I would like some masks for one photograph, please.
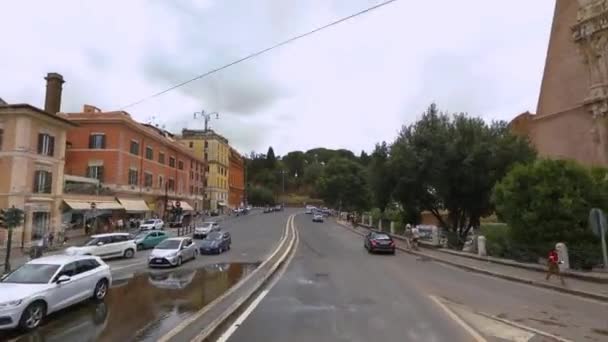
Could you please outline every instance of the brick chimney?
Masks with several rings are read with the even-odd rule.
[[[63,76],[57,73],[48,73],[45,79],[47,82],[46,89],[45,104],[44,108],[46,112],[53,114],[60,112],[62,91],[62,85],[65,81],[64,82]]]

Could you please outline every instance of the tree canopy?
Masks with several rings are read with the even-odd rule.
[[[324,168],[323,173],[317,183],[319,194],[326,204],[338,208],[349,210],[361,210],[369,208],[369,193],[366,174],[364,168],[358,163],[346,158],[339,157],[330,160]]]

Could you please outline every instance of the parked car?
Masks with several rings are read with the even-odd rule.
[[[263,213],[270,213],[274,210],[270,207],[265,207],[263,211]]]
[[[144,220],[140,225],[140,230],[161,230],[164,228],[164,224],[163,220],[159,219],[147,219],[149,220]]]
[[[193,236],[196,239],[203,239],[209,234],[212,232],[219,231],[220,229],[219,223],[215,222],[205,222],[201,224],[196,226],[194,231]]]
[[[313,206],[308,205],[307,204],[305,213],[308,214],[313,214],[313,212],[316,208]]]
[[[365,237],[364,243],[364,247],[368,250],[369,253],[380,252],[387,252],[393,254],[395,253],[395,243],[391,236],[385,233],[373,232],[369,232]]]
[[[135,236],[135,242],[138,250],[148,249],[154,247],[169,237],[167,233],[163,231],[143,231]]]
[[[106,234],[93,235],[83,245],[79,246],[68,247],[65,251],[66,254],[71,255],[92,255],[104,258],[120,257],[131,258],[135,255],[137,248],[134,238],[131,234],[125,233],[108,233]]]
[[[156,246],[149,255],[148,262],[149,267],[162,267],[181,266],[182,262],[196,258],[198,254],[198,250],[193,240],[189,237],[177,237],[175,238],[170,238],[163,241]]]
[[[283,205],[277,205],[274,207],[274,211],[283,211]]]
[[[317,213],[313,215],[313,217],[312,221],[315,222],[324,222],[324,219],[322,215]]]
[[[48,314],[68,307],[91,298],[98,300],[104,299],[111,284],[112,278],[109,267],[99,257],[91,256],[84,256],[55,255],[38,258],[30,261],[0,279],[0,325],[0,329],[9,329],[18,327],[28,331],[37,328]]]
[[[230,250],[231,246],[231,236],[229,232],[214,232],[210,234],[201,242],[199,250],[201,254],[208,254],[213,253],[220,254],[224,251]]]

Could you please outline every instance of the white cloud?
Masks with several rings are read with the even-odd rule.
[[[221,112],[220,120],[213,122],[213,127],[225,135],[243,152],[254,150],[263,151],[271,144],[280,155],[292,150],[322,146],[351,149],[356,153],[373,148],[374,142],[393,139],[402,124],[412,122],[433,101],[452,111],[464,111],[490,119],[508,119],[525,110],[534,110],[538,95],[554,2],[521,0],[503,1],[467,0],[459,1],[431,0],[414,2],[402,0],[191,84],[128,109],[138,119],[145,120],[152,116],[172,129],[201,124],[191,122],[192,112],[202,109]],[[270,0],[124,1],[112,0],[104,2],[57,0],[50,2],[21,1],[2,6],[6,14],[0,22],[4,47],[0,59],[0,97],[10,102],[28,102],[42,107],[44,95],[43,75],[50,71],[62,73],[66,79],[63,111],[78,111],[85,102],[113,110],[257,50],[377,3],[370,0]]]

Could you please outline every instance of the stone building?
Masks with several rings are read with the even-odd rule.
[[[511,123],[512,132],[528,136],[541,155],[556,158],[573,159],[587,165],[599,165],[608,166],[608,136],[606,116],[608,112],[608,25],[606,21],[608,14],[608,0],[556,0],[554,16],[536,115],[528,112],[518,115]]]
[[[245,166],[243,157],[234,149],[230,147],[229,168],[229,198],[228,203],[231,208],[237,208],[245,205],[246,201],[245,194]]]
[[[62,202],[66,137],[67,130],[76,126],[60,112],[62,87],[64,82],[63,77],[56,73],[49,73],[46,78],[47,84],[44,110],[28,104],[8,104],[2,100],[0,104],[0,208],[16,207],[24,210],[24,224],[16,228],[13,235],[13,245],[27,247],[50,232],[59,233],[61,225],[61,212],[60,207]],[[6,229],[0,229],[0,246],[6,245]]]

